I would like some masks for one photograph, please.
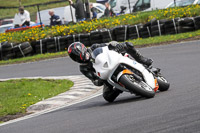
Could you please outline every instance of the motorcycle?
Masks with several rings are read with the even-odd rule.
[[[127,57],[127,54],[123,55],[113,50],[109,50],[109,46],[104,46],[106,47],[101,47],[94,50],[92,53],[93,68],[95,69],[96,73],[97,76],[104,81],[105,81],[111,85],[116,89],[118,89],[124,92],[130,92],[128,93],[139,95],[146,98],[153,98],[158,90],[161,91],[167,91],[169,88],[170,84],[162,75],[159,68],[152,68],[154,67],[147,68],[133,59],[129,57]]]

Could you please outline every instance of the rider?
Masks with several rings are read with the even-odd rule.
[[[151,65],[153,61],[150,59],[144,57],[136,51],[136,50],[131,42],[118,43],[118,42],[113,41],[109,43],[95,44],[94,43],[91,47],[87,48],[80,42],[75,42],[71,44],[68,48],[68,51],[70,58],[76,62],[80,63],[80,71],[88,78],[97,86],[101,86],[104,85],[103,92],[103,96],[105,100],[109,102],[113,102],[120,93],[122,93],[123,92],[119,90],[114,88],[108,83],[106,81],[102,81],[95,73],[95,71],[93,67],[91,56],[92,50],[93,52],[96,48],[101,47],[108,46],[110,50],[114,50],[120,53],[127,53],[132,56],[135,60],[141,63],[146,66],[150,66]]]

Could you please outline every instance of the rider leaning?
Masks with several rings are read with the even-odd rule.
[[[68,48],[68,52],[71,59],[79,63],[80,63],[80,71],[88,78],[95,84],[93,85],[99,86],[104,85],[103,90],[103,96],[105,100],[109,102],[113,102],[120,93],[122,93],[123,92],[119,90],[114,88],[110,85],[109,85],[107,81],[102,81],[95,73],[95,71],[93,67],[91,56],[92,50],[93,52],[96,48],[101,47],[108,46],[110,50],[114,50],[120,53],[127,53],[133,57],[134,59],[140,63],[141,63],[146,66],[150,66],[151,65],[153,61],[150,59],[144,57],[140,54],[137,52],[132,43],[128,42],[120,43],[116,42],[112,41],[114,42],[99,44],[93,44],[91,47],[87,48],[82,43],[78,42],[72,43]]]

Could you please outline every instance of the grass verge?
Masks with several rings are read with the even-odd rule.
[[[200,30],[196,30],[198,31],[184,33],[173,35],[166,35],[153,37],[142,39],[142,38],[131,40],[127,40],[133,43],[134,45],[139,46],[144,46],[153,45],[166,44],[179,42],[183,41],[198,40],[200,39]]]
[[[20,117],[26,114],[26,108],[33,104],[34,104],[40,101],[57,95],[68,90],[73,86],[73,82],[72,82],[68,80],[55,80],[29,79],[23,79],[19,80],[12,80],[1,82],[0,83],[0,122],[7,121],[13,119],[17,117]]]

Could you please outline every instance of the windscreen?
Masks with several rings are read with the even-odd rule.
[[[96,49],[92,52],[92,58],[95,59],[99,54],[103,53],[103,49],[101,47]]]

